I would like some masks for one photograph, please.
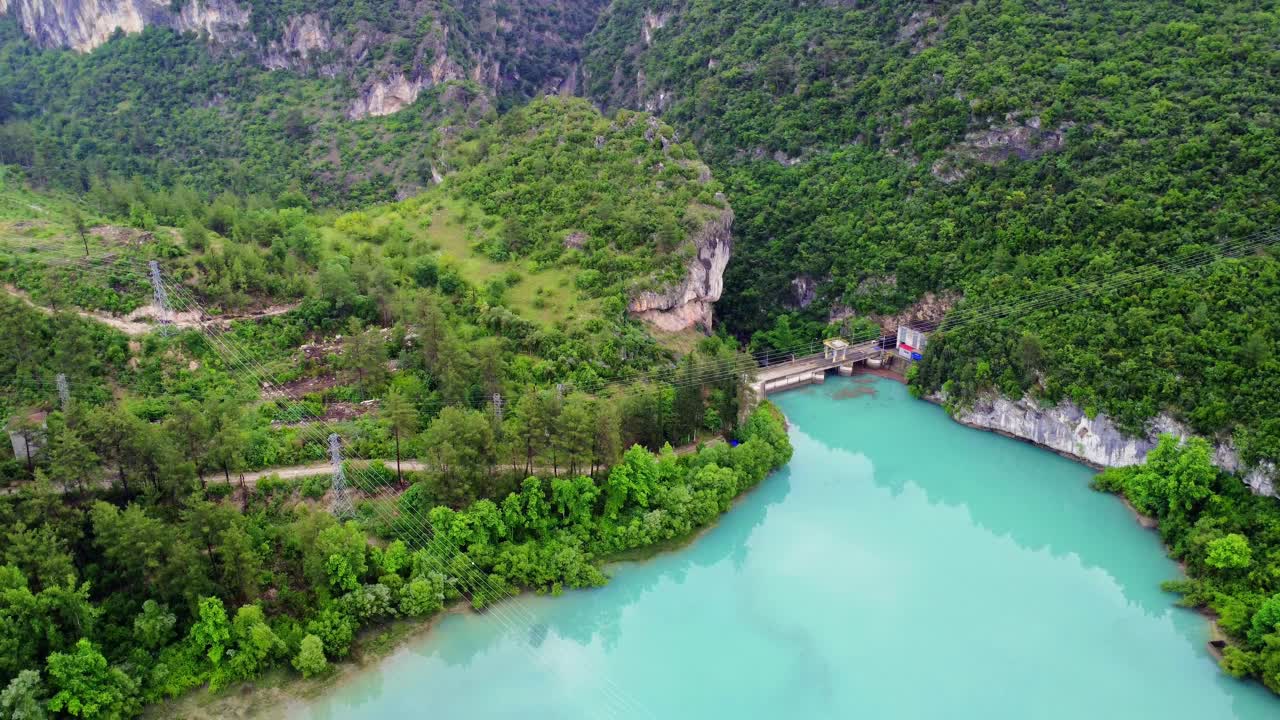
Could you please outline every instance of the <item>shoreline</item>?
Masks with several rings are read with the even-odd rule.
[[[330,664],[330,671],[322,678],[306,679],[283,667],[255,682],[230,687],[213,696],[202,688],[196,688],[179,697],[151,707],[143,718],[180,716],[197,720],[213,720],[217,718],[288,718],[291,711],[303,710],[308,702],[357,680],[433,630],[446,617],[453,614],[483,615],[491,608],[538,593],[526,589],[481,611],[475,611],[464,597],[426,620],[396,619],[383,626],[369,629],[356,640],[351,659]],[[768,479],[736,495],[730,508],[710,523],[682,537],[627,551],[600,560],[600,568],[612,579],[612,569],[631,564],[643,564],[661,555],[686,549],[720,525],[720,518],[734,510]],[[1215,615],[1207,609],[1193,609],[1206,620],[1208,631],[1205,648],[1215,663],[1221,659],[1221,651],[1213,642],[1226,640]],[[1104,469],[1068,453],[1060,452],[1029,439],[959,421],[948,412],[950,420],[966,427],[1007,437],[1049,451],[1095,470]],[[875,377],[907,385],[904,375],[887,368],[871,369],[860,366],[850,378]],[[1119,499],[1143,529],[1158,531],[1158,521],[1141,513],[1123,496],[1108,493]],[[942,403],[932,397],[917,398],[943,408]],[[1179,561],[1178,565],[1185,576],[1185,566]],[[1161,548],[1167,553],[1168,548],[1161,542]]]
[[[1099,472],[1107,467],[1089,461],[1078,456],[1046,446],[1028,438],[1014,435],[997,429],[985,427],[962,421],[947,411],[948,418],[965,427],[1006,437],[1045,450]],[[1208,637],[1204,643],[1209,656],[1219,663],[1223,656],[1221,648],[1214,643],[1230,643],[1226,635],[1219,626],[1217,615],[1207,608],[1185,608],[1195,612],[1205,619],[1208,627]],[[1119,500],[1130,513],[1136,522],[1144,529],[1158,533],[1159,527],[1156,519],[1141,512],[1123,495],[1107,493]],[[882,370],[865,369],[864,374],[897,380],[905,385],[905,377],[895,376]],[[934,397],[925,396],[918,398],[946,410],[942,403]],[[1169,549],[1161,537],[1158,541],[1167,558]],[[1179,571],[1186,577],[1185,563],[1178,561]]]
[[[207,685],[192,689],[177,697],[147,707],[141,718],[183,717],[192,720],[217,720],[221,718],[287,718],[291,711],[303,709],[306,703],[357,679],[367,671],[374,669],[415,640],[433,630],[445,617],[455,614],[475,613],[466,599],[459,599],[431,617],[420,620],[397,618],[384,625],[366,629],[354,639],[351,655],[345,660],[329,663],[329,669],[321,677],[305,678],[288,667],[280,666],[255,680],[231,685],[216,694],[209,693]]]
[[[532,590],[524,590],[477,611],[464,596],[426,620],[398,618],[384,625],[366,629],[354,641],[351,656],[340,662],[331,662],[325,676],[308,679],[285,667],[277,668],[257,680],[229,686],[217,694],[210,694],[205,686],[194,688],[178,697],[148,707],[142,718],[182,717],[192,720],[271,718],[288,718],[292,712],[305,709],[307,703],[357,680],[365,674],[377,669],[395,655],[436,628],[445,617],[455,614],[483,616],[491,609],[538,593]],[[718,526],[721,518],[734,510],[781,468],[777,468],[758,483],[735,496],[730,507],[713,521],[681,537],[601,558],[598,565],[610,580],[614,577],[609,570],[631,564],[643,564],[661,555],[686,549]],[[590,591],[597,588],[578,588],[566,591]]]

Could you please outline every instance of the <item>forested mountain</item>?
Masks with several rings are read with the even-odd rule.
[[[356,3],[199,2],[171,3],[131,0],[110,12],[92,3],[31,1],[0,6],[0,160],[27,167],[32,179],[85,189],[97,177],[144,175],[162,186],[199,186],[204,192],[277,193],[291,185],[328,204],[349,206],[406,196],[446,171],[436,156],[445,133],[546,91],[571,93],[577,84],[577,47],[600,3],[596,0],[578,2]],[[43,49],[65,46],[97,50],[88,54]],[[117,30],[131,34],[105,42]],[[379,120],[413,104],[413,110]]]
[[[304,673],[345,652],[356,627],[438,611],[449,578],[382,545],[409,537],[375,518],[378,491],[394,487],[399,507],[459,513],[458,541],[510,590],[595,584],[600,557],[688,533],[786,457],[785,443],[767,410],[739,429],[739,383],[713,364],[744,363],[740,349],[786,351],[836,333],[918,319],[947,322],[909,377],[914,388],[957,409],[995,394],[1108,415],[1127,433],[1143,434],[1153,419],[1176,420],[1257,468],[1280,461],[1280,273],[1269,229],[1280,226],[1280,2],[1073,1],[541,0],[302,2],[298,0],[0,0],[0,311],[14,331],[0,347],[5,411],[50,448],[30,462],[3,461],[4,477],[27,489],[0,510],[11,548],[0,554],[0,618],[18,639],[0,647],[0,681],[48,704],[92,666],[119,713],[208,680],[219,686],[291,657]],[[1227,666],[1280,688],[1280,642],[1266,619],[1280,613],[1274,509],[1238,486],[1210,496],[1203,473],[1163,450],[1152,471],[1116,472],[1100,482],[1154,515],[1195,576],[1187,602],[1216,610],[1241,648]],[[319,414],[366,458],[419,458],[422,471],[375,470],[381,484],[357,500],[357,516],[380,544],[358,552],[359,532],[312,511],[324,479],[232,487],[238,472],[324,459],[326,448],[294,420]],[[154,258],[174,284],[183,314],[173,335],[148,332],[149,281],[137,269]],[[621,449],[736,434],[750,450],[657,460]],[[271,397],[201,331],[197,303],[284,393]],[[1255,543],[1255,566],[1205,564],[1203,549],[1234,533]],[[1182,474],[1201,492],[1177,507],[1152,478]],[[52,384],[58,371],[72,376],[74,406],[59,413]],[[661,379],[632,396],[610,385],[649,374]],[[255,661],[223,666],[228,637]],[[38,688],[17,672],[47,665]],[[53,513],[55,486],[77,498]],[[552,465],[554,479],[519,484]],[[657,477],[673,484],[650,503]]]
[[[737,214],[737,243],[720,314],[741,335],[770,328],[780,313],[795,310],[793,328],[814,322],[802,335],[848,313],[892,314],[932,293],[962,298],[972,313],[1060,288],[1069,302],[1044,303],[1013,319],[973,324],[947,338],[921,370],[923,386],[963,398],[992,387],[1017,396],[1030,389],[1051,402],[1068,396],[1090,411],[1106,411],[1133,432],[1161,411],[1187,419],[1201,432],[1236,433],[1271,458],[1280,436],[1268,417],[1279,399],[1273,261],[1268,257],[1219,262],[1195,275],[1156,274],[1118,294],[1092,291],[1149,265],[1223,255],[1214,247],[1280,224],[1279,128],[1273,100],[1280,92],[1277,7],[1270,3],[1107,2],[1103,3],[971,2],[813,3],[621,0],[612,3],[587,41],[588,91],[607,107],[641,106],[658,111],[694,139],[726,187]]]
[[[632,318],[628,300],[691,286],[684,279],[710,226],[717,235],[730,211],[694,149],[656,118],[637,112],[604,118],[583,99],[537,99],[467,131],[441,149],[456,172],[414,198],[345,212],[313,209],[307,195],[289,190],[272,199],[154,188],[148,181],[96,180],[85,196],[31,187],[19,170],[0,170],[0,315],[8,337],[0,346],[0,408],[9,434],[34,452],[5,452],[0,468],[0,717],[48,711],[84,717],[123,717],[204,684],[214,691],[290,665],[305,676],[325,673],[330,663],[364,651],[358,631],[374,646],[395,619],[422,620],[465,598],[479,608],[525,589],[556,592],[605,582],[599,565],[612,556],[683,538],[709,522],[790,455],[786,433],[769,407],[744,418],[739,377],[720,368],[741,363],[732,341],[683,337],[679,362],[642,321],[684,317],[678,303]],[[158,262],[173,312],[168,333],[157,327],[146,261]],[[340,437],[348,489],[339,496],[325,467],[331,432]],[[425,542],[421,524],[428,516],[435,533]],[[696,312],[715,295],[696,295]],[[689,446],[678,459],[669,444]]]

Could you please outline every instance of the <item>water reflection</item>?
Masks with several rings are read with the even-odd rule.
[[[312,717],[555,718],[609,715],[607,701],[621,692],[660,718],[952,718],[957,720],[1091,717],[1237,718],[1250,720],[1274,716],[1279,705],[1256,685],[1243,686],[1216,672],[1203,649],[1204,623],[1191,612],[1176,611],[1157,583],[1177,572],[1152,534],[1139,528],[1115,499],[1087,490],[1088,470],[1015,441],[961,428],[936,409],[910,400],[897,385],[878,383],[834,400],[839,385],[790,392],[777,398],[791,422],[796,455],[789,467],[771,476],[700,539],[679,551],[612,567],[609,586],[556,598],[527,596],[479,615],[448,616],[426,638],[298,715]],[[644,716],[620,709],[618,717]]]
[[[1076,556],[1086,568],[1099,568],[1118,584],[1128,599],[1152,618],[1170,612],[1171,596],[1136,587],[1120,579],[1146,575],[1153,565],[1152,547],[1160,548],[1158,538],[1153,532],[1148,542],[1115,543],[1109,534],[1096,532],[1100,515],[1115,516],[1129,513],[1113,498],[1077,492],[1093,474],[1087,468],[1017,440],[966,428],[958,430],[942,408],[927,406],[924,412],[907,415],[888,411],[908,399],[904,386],[880,379],[873,395],[859,395],[839,400],[842,412],[879,418],[878,426],[864,438],[852,440],[855,447],[910,437],[908,452],[878,454],[873,481],[897,496],[913,485],[925,493],[930,502],[966,510],[976,525],[998,536],[1008,537],[1026,550],[1046,550],[1054,557]],[[814,412],[818,405],[799,404],[788,407],[788,417],[798,431],[835,452],[849,445],[848,428]],[[955,473],[954,457],[957,443],[981,442],[990,449],[981,455],[966,455],[965,460],[976,472]],[[829,386],[815,386],[800,392],[834,396],[842,392]],[[1028,492],[1028,483],[1047,483],[1057,485]],[[1172,565],[1167,579],[1177,576]]]

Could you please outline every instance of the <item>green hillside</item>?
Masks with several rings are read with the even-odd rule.
[[[1106,411],[1134,431],[1161,411],[1188,420],[1201,432],[1255,438],[1254,447],[1276,447],[1275,429],[1264,422],[1280,382],[1274,307],[1275,268],[1268,249],[1248,261],[1217,263],[1192,275],[1154,278],[1093,299],[1110,281],[1149,266],[1222,256],[1216,246],[1280,224],[1280,130],[1271,100],[1280,93],[1277,9],[1252,3],[1107,2],[1097,3],[976,2],[832,4],[695,0],[655,4],[623,0],[613,3],[588,41],[589,91],[609,107],[663,103],[665,118],[692,137],[725,185],[737,215],[737,243],[720,315],[742,337],[769,328],[785,312],[815,337],[832,314],[892,314],[932,292],[956,293],[972,316],[984,317],[983,308],[1064,295],[1027,316],[967,325],[927,362],[918,380],[926,391],[946,387],[959,403],[984,390],[1033,391],[1050,402],[1068,396],[1091,411]],[[796,280],[818,286],[811,304],[799,309]]]
[[[605,558],[689,536],[790,456],[784,430],[768,406],[745,419],[744,351],[788,352],[837,334],[923,318],[944,322],[906,378],[914,392],[959,411],[993,395],[1075,405],[1135,435],[1171,418],[1203,437],[1180,449],[1164,444],[1144,467],[1108,471],[1096,482],[1152,517],[1189,577],[1169,586],[1215,616],[1230,643],[1222,667],[1280,689],[1280,523],[1276,504],[1211,465],[1210,442],[1236,449],[1247,470],[1280,464],[1280,173],[1280,3],[1040,0],[446,0],[428,3],[244,0],[224,32],[174,32],[175,14],[209,5],[178,0],[153,7],[145,29],[68,49],[99,6],[68,1],[24,31],[15,4],[0,19],[0,404],[9,431],[42,448],[31,458],[0,450],[0,719],[18,701],[57,713],[88,697],[117,717],[206,684],[215,689],[291,666],[309,678],[376,639],[396,617],[424,619],[460,598],[461,565],[429,569],[406,518],[430,515],[499,589],[471,597],[479,607],[513,592],[599,585]],[[680,289],[705,228],[718,221],[731,255],[712,334],[659,334],[627,312],[638,292]],[[372,464],[353,464],[354,525],[330,517],[327,432]],[[174,326],[159,332],[147,262],[159,264],[174,305]],[[62,373],[72,389],[64,407],[55,384]]]

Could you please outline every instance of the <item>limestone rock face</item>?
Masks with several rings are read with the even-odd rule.
[[[315,55],[328,51],[333,48],[332,33],[328,21],[313,13],[289,17],[279,41],[271,43],[263,58],[263,64],[270,69],[306,69]]]
[[[683,282],[661,291],[642,291],[631,298],[628,308],[631,313],[662,330],[673,332],[694,328],[710,331],[713,323],[713,304],[720,298],[723,291],[723,274],[732,254],[732,225],[734,217],[732,210],[727,207],[722,213],[705,224],[692,239],[696,254],[690,261]]]
[[[642,35],[643,41],[646,46],[652,45],[654,31],[664,28],[671,18],[670,12],[664,12],[656,13],[647,9],[643,16]]]
[[[251,4],[245,0],[0,0],[0,14],[15,18],[27,36],[43,47],[91,51],[120,31],[133,34],[151,26],[201,33],[213,45],[232,46],[269,69],[294,71],[349,81],[357,96],[346,110],[351,118],[393,113],[413,103],[424,89],[463,79],[475,82],[491,94],[530,98],[550,92],[575,93],[581,72],[578,50],[607,0],[469,0],[459,13],[445,12],[439,3],[401,3],[388,27],[349,18],[321,6],[274,22],[258,37],[250,27]],[[394,58],[384,51],[390,46],[397,48]]]
[[[366,116],[382,116],[396,112],[414,102],[424,86],[421,81],[411,81],[402,73],[395,73],[389,77],[371,81],[361,91],[359,96],[349,111],[349,116],[354,119]]]
[[[243,34],[249,23],[249,10],[232,0],[189,0],[175,13],[167,0],[0,0],[0,13],[10,13],[14,15],[26,34],[43,47],[64,47],[86,53],[104,43],[118,30],[128,33],[139,32],[149,25],[168,27],[181,32],[191,31],[204,33],[216,42],[227,42]]]
[[[1091,420],[1076,404],[1066,401],[1054,407],[1042,407],[1032,398],[1013,400],[1002,397],[986,397],[955,416],[958,421],[968,426],[995,431],[1031,442],[1096,466],[1113,467],[1139,464],[1156,445],[1161,434],[1168,434],[1189,439],[1193,434],[1184,424],[1162,414],[1150,423],[1146,437],[1127,436],[1107,416],[1100,414]],[[1215,465],[1229,472],[1241,474],[1254,493],[1276,497],[1276,467],[1268,462],[1253,468],[1245,469],[1235,446],[1229,441],[1213,443]]]

